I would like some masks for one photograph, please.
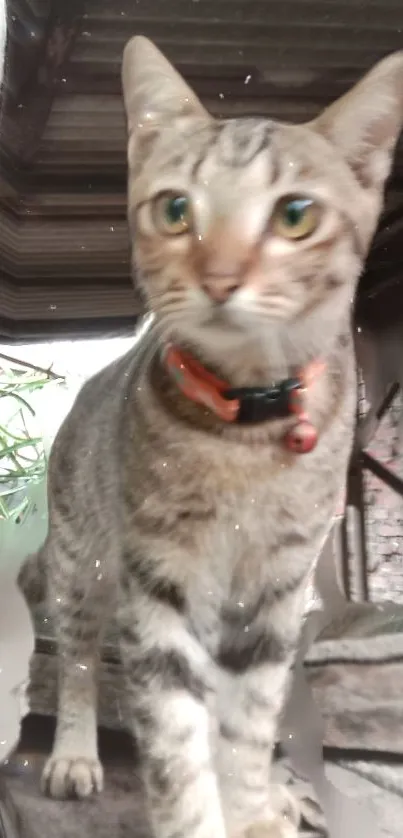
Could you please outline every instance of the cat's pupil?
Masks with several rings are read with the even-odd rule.
[[[301,223],[302,220],[306,211],[309,207],[311,203],[309,200],[303,199],[294,199],[288,203],[285,207],[284,212],[285,220],[288,226],[294,227]]]
[[[185,222],[188,210],[188,203],[186,197],[182,196],[177,196],[169,200],[166,207],[166,216],[168,221],[172,224],[176,224],[180,222]]]

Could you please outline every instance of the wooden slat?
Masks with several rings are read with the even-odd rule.
[[[56,321],[71,319],[77,320],[95,318],[134,318],[141,312],[136,294],[129,281],[114,284],[112,294],[110,284],[104,286],[93,283],[71,283],[67,286],[58,286],[50,281],[31,285],[11,283],[9,279],[0,275],[0,319],[14,321],[27,321],[43,320]]]
[[[61,217],[67,221],[71,218],[89,221],[100,216],[117,220],[126,220],[126,193],[124,189],[119,192],[115,191],[105,192],[85,190],[82,186],[81,190],[62,192],[42,191],[24,196],[15,209],[19,218],[42,219],[46,220]]]
[[[284,14],[272,12],[271,19],[254,19],[251,7],[241,18],[232,17],[224,20],[213,17],[209,20],[204,14],[197,19],[192,14],[178,20],[168,12],[165,18],[158,19],[151,13],[136,22],[134,31],[129,34],[127,24],[94,27],[92,31],[87,32],[78,39],[73,58],[74,62],[94,60],[108,62],[120,61],[124,45],[130,34],[142,34],[150,37],[179,64],[189,55],[189,49],[195,53],[192,61],[196,62],[203,49],[203,63],[213,60],[216,47],[222,47],[220,64],[224,63],[237,47],[236,64],[246,57],[246,50],[257,48],[257,56],[262,59],[263,66],[274,66],[278,61],[280,46],[282,50],[307,48],[310,52],[312,64],[317,64],[317,55],[322,56],[324,49],[334,53],[343,53],[345,65],[353,54],[359,61],[367,52],[397,49],[401,43],[401,37],[395,22],[394,26],[370,25],[362,20],[359,39],[354,25],[346,26],[345,21],[335,25],[327,24],[317,15],[315,23],[299,18],[291,22]],[[320,41],[313,46],[313,38],[315,34]],[[260,51],[265,48],[265,55]]]
[[[30,281],[45,277],[54,277],[55,282],[77,276],[93,276],[126,279],[130,274],[130,262],[129,239],[126,221],[122,218],[92,219],[85,221],[73,218],[69,220],[36,217],[22,222],[15,219],[15,217],[3,211],[0,215],[0,266],[13,277]]]
[[[231,20],[241,17],[258,18],[263,22],[283,13],[283,19],[291,25],[305,20],[316,25],[330,26],[339,21],[345,25],[350,21],[352,26],[362,23],[369,25],[373,22],[375,26],[387,18],[396,23],[401,9],[400,0],[366,0],[365,4],[360,0],[303,0],[282,0],[282,3],[274,6],[269,0],[199,0],[193,3],[186,0],[153,0],[152,7],[149,0],[121,0],[113,4],[108,0],[87,0],[85,16],[85,29],[89,28],[95,19],[109,25],[116,21],[126,21],[129,25],[148,14],[156,19],[170,15],[177,21],[191,17],[196,19],[202,17]]]
[[[397,37],[390,39],[382,38],[378,44],[375,35],[371,44],[361,46],[357,48],[351,44],[345,48],[338,42],[325,41],[312,52],[312,43],[308,38],[293,42],[276,42],[269,40],[255,44],[251,43],[218,41],[209,44],[204,40],[199,43],[177,42],[176,38],[166,35],[158,39],[158,45],[187,77],[186,67],[213,65],[219,68],[228,64],[234,67],[259,69],[260,67],[285,68],[291,67],[302,70],[308,69],[319,73],[322,68],[339,70],[351,65],[355,68],[357,77],[385,55],[397,48],[401,40]],[[84,73],[86,65],[91,65],[91,71],[99,72],[103,69],[106,74],[119,74],[121,64],[122,44],[96,45],[89,48],[80,47],[74,54],[72,65]],[[139,33],[155,40],[154,26],[142,27]]]

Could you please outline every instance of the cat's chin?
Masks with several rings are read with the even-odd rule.
[[[236,336],[239,338],[242,334],[246,334],[248,330],[243,323],[235,319],[222,314],[219,310],[218,312],[214,312],[211,316],[202,321],[199,328],[209,334],[217,331],[221,334],[226,334]]]
[[[192,346],[197,350],[207,350],[209,355],[215,355],[221,358],[229,356],[240,351],[247,353],[251,351],[266,354],[268,339],[271,346],[280,340],[285,325],[280,318],[273,317],[259,318],[248,312],[242,313],[218,306],[208,312],[204,311],[197,316],[189,316],[181,322],[176,321],[172,336],[176,343]]]
[[[192,344],[196,348],[200,347],[200,350],[207,346],[211,351],[224,352],[230,352],[237,347],[250,342],[251,336],[238,326],[225,323],[218,321],[209,321],[211,322],[200,324],[187,324],[180,327],[175,330],[175,337],[178,342]]]

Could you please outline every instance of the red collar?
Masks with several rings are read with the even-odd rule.
[[[230,389],[228,384],[209,371],[187,352],[170,344],[165,350],[163,355],[164,365],[183,394],[193,401],[206,407],[223,421],[229,423],[245,423],[264,421],[275,418],[284,418],[295,415],[297,420],[295,425],[285,436],[284,441],[287,448],[297,453],[306,453],[315,447],[317,440],[317,431],[309,420],[304,407],[304,394],[314,381],[325,369],[325,364],[320,361],[313,361],[304,368],[297,377],[287,379],[268,388],[244,388]]]

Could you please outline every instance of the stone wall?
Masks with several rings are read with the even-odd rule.
[[[379,479],[366,472],[365,477],[365,496],[368,539],[371,599],[376,600],[390,599],[403,603],[403,498],[383,484]],[[379,426],[377,433],[368,450],[377,459],[403,477],[402,413],[403,407],[401,396],[398,396]]]

